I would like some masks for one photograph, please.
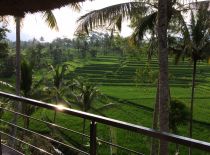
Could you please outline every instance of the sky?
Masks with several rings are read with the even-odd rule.
[[[27,14],[23,20],[23,23],[21,29],[21,40],[31,40],[34,38],[39,39],[40,37],[44,37],[44,40],[49,42],[58,37],[62,38],[66,37],[69,38],[73,38],[77,26],[76,22],[79,17],[92,10],[100,9],[104,7],[116,4],[125,2],[129,2],[131,0],[95,0],[91,2],[89,1],[81,3],[81,11],[79,12],[75,12],[72,8],[68,7],[70,6],[59,9],[52,10],[55,15],[58,24],[59,30],[58,32],[49,28],[42,18],[41,13],[31,14]],[[12,18],[9,21],[8,28],[11,32],[7,34],[8,39],[15,41],[15,24]],[[130,35],[132,31],[128,26],[128,22],[124,22],[121,34],[123,36],[128,36]]]

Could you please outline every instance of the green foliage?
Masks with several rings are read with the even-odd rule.
[[[14,59],[13,54],[12,56],[9,49],[8,42],[6,40],[6,32],[10,32],[9,31],[6,27],[2,26],[4,27],[0,27],[0,61],[1,59],[0,64],[0,76],[3,77],[11,77],[11,76],[14,72],[14,68],[13,57]]]
[[[32,45],[26,47],[24,51],[24,53],[30,62],[31,66],[36,69],[40,69],[39,68],[44,66],[43,63],[44,65],[44,61],[42,61],[42,57],[44,56],[43,52],[44,47],[41,43],[34,41],[34,43],[32,43]]]
[[[54,66],[59,65],[62,63],[63,53],[62,49],[58,47],[52,47],[50,50],[52,57],[52,61],[53,65],[56,65]]]
[[[141,18],[140,19],[138,22],[140,22],[133,25],[135,25],[135,29],[133,34],[132,35],[133,40],[136,42],[142,41],[142,40],[144,36],[147,31],[147,30],[154,31],[154,27],[156,23],[154,22],[156,22],[157,12],[153,12],[155,13],[152,13]]]
[[[25,60],[23,60],[21,64],[21,83],[20,85],[22,92],[23,90],[24,96],[28,96],[30,94],[32,85],[32,66]]]
[[[177,130],[178,126],[185,124],[188,122],[189,118],[190,115],[189,110],[186,106],[186,104],[181,101],[176,99],[172,99],[170,103],[169,121],[169,126],[172,131],[172,132],[177,134],[178,132]]]
[[[12,74],[13,76],[15,71],[14,67],[15,69],[14,59],[15,59],[14,55],[10,55],[9,53],[8,57],[2,59],[2,62],[0,72],[0,76],[6,78],[11,78],[12,76]]]
[[[158,70],[153,70],[149,64],[147,64],[143,67],[139,67],[141,68],[136,69],[135,75],[135,79],[136,83],[156,83],[157,81],[158,74]]]
[[[121,120],[140,125],[151,127],[153,106],[156,90],[156,85],[144,85],[144,83],[140,83],[141,87],[135,87],[135,82],[133,78],[136,68],[145,66],[145,62],[147,62],[146,56],[142,56],[140,63],[136,58],[125,58],[126,64],[120,71],[115,72],[121,64],[119,57],[113,56],[98,56],[96,59],[87,61],[81,60],[76,60],[74,65],[76,69],[74,72],[75,76],[80,75],[89,79],[89,83],[98,84],[97,89],[103,94],[110,96],[109,101],[101,102],[100,97],[97,97],[91,104],[91,109],[87,112],[93,112],[97,114],[104,115],[116,119]],[[209,132],[208,125],[204,125],[209,123],[209,112],[210,106],[209,97],[209,80],[208,76],[209,66],[204,63],[198,63],[198,73],[199,71],[198,79],[195,109],[195,115],[194,119],[200,123],[194,123],[193,129],[194,133],[194,138],[209,141]],[[182,100],[185,105],[189,102],[189,95],[192,88],[187,84],[191,82],[191,66],[186,62],[181,62],[179,66],[172,64],[172,57],[169,61],[170,72],[174,74],[176,79],[171,82],[171,96],[174,96],[180,100]],[[123,145],[135,150],[142,150],[143,154],[148,154],[150,146],[150,139],[144,136],[126,131],[116,129],[112,135],[112,141],[116,140],[117,144]],[[75,117],[70,117],[64,114],[57,113],[56,122],[65,127],[78,131],[82,131],[82,127],[83,123],[81,118]],[[30,125],[30,129],[49,135],[51,130],[43,124],[39,123],[36,121],[31,120]],[[53,72],[47,72],[45,68],[42,68],[35,72],[34,80],[37,80],[41,78],[40,76],[44,74],[50,84],[48,86],[53,85]],[[104,126],[99,123],[97,129],[99,138],[110,141],[110,131],[109,127]],[[72,141],[66,138],[67,143],[76,146],[74,142],[81,143],[81,137],[71,132],[66,132],[66,137],[69,136]],[[53,118],[53,112],[51,111],[39,109],[32,116],[41,119],[44,112],[49,118]],[[181,135],[188,136],[187,131],[188,126],[181,122],[177,127],[177,130]],[[104,144],[100,144],[98,148],[99,154],[109,154],[111,149]],[[81,109],[74,98],[69,95],[65,97],[73,104],[71,108]],[[157,70],[158,65],[157,63],[157,59],[152,59],[150,66],[152,70]],[[100,108],[110,102],[117,104],[117,109],[113,105],[103,110]],[[47,95],[50,96],[50,93],[43,97],[44,91],[39,90],[41,96],[37,96],[37,99],[44,100]],[[64,81],[63,86],[66,86],[66,81],[73,77],[66,73],[64,76]],[[180,154],[186,154],[187,150],[180,147]],[[65,90],[66,94],[70,93],[73,90],[69,88]],[[128,154],[124,152],[118,148],[118,154]],[[88,123],[86,123],[86,133],[89,133]],[[44,87],[49,83],[42,83],[40,87]],[[79,97],[80,91],[75,89],[75,92]],[[174,153],[174,148],[172,143],[171,146],[172,153]],[[196,150],[195,150],[194,154],[203,154]],[[39,145],[44,145],[48,147],[45,143],[39,143]],[[113,71],[116,74],[108,74]],[[107,73],[105,78],[103,74]],[[49,87],[51,91],[54,88]],[[35,142],[39,139],[35,138]],[[139,145],[143,143],[145,145]]]
[[[8,29],[4,27],[0,27],[0,58],[4,58],[8,56],[8,45],[6,41],[5,42],[6,36],[6,32],[8,32]]]
[[[52,79],[53,77],[53,84],[56,89],[60,89],[62,86],[64,79],[65,72],[67,71],[68,67],[68,65],[64,64],[63,65],[59,66],[61,65],[57,65],[56,67],[51,66],[53,65],[49,66],[51,67],[51,70],[53,75]]]
[[[92,58],[96,58],[98,50],[97,47],[91,47],[89,50],[89,52]]]
[[[75,100],[75,103],[79,106],[81,110],[86,111],[90,110],[92,105],[93,101],[101,95],[99,89],[93,84],[92,84],[85,80],[80,78],[76,79],[75,79],[72,86],[74,91],[72,94]]]
[[[191,17],[190,24],[184,21],[183,17],[181,15],[180,18],[181,25],[180,23],[181,29],[182,37],[178,39],[176,43],[178,48],[175,48],[173,51],[178,59],[182,57],[186,57],[190,58],[193,62],[201,60],[206,60],[209,58],[210,54],[210,47],[209,34],[210,36],[209,29],[210,25],[209,20],[210,17],[208,7],[209,7],[209,3],[201,3],[199,6],[198,10],[195,12],[191,11]]]
[[[62,65],[58,65],[55,67],[51,65],[50,68],[51,69],[49,73],[50,73],[50,76],[46,77],[44,77],[44,82],[45,86],[42,91],[45,95],[45,100],[48,101],[52,102],[56,104],[58,104],[60,102],[64,102],[68,104],[68,102],[66,100],[65,95],[67,91],[67,87],[68,87],[67,83],[64,83],[64,77],[68,69],[69,64],[64,64]]]
[[[119,30],[121,30],[121,26],[123,19],[127,19],[132,17],[135,14],[142,14],[146,12],[147,8],[145,4],[147,3],[145,2],[126,2],[128,3],[123,3],[114,5],[97,10],[92,11],[80,17],[78,20],[79,25],[77,29],[77,32],[84,32],[89,33],[89,31],[91,31],[95,28],[110,24],[109,25],[110,29],[115,30],[116,28]]]

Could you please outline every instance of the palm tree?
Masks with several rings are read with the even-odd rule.
[[[98,88],[91,84],[83,81],[84,80],[78,79],[80,80],[74,80],[73,86],[74,92],[72,92],[72,96],[73,96],[76,102],[75,103],[82,111],[86,112],[91,109],[91,106],[93,102],[100,94]],[[83,127],[82,131],[83,135],[85,132],[86,120],[84,117],[83,122]],[[82,136],[82,145],[84,142],[84,136]]]
[[[20,60],[21,62],[20,55],[20,22],[21,18],[17,17],[15,18],[16,24],[16,68],[15,66],[16,72],[16,85],[15,89],[16,91],[16,95],[20,95],[20,67],[21,69],[20,64]],[[18,103],[14,105],[14,109],[19,112],[21,111],[21,104],[17,102]],[[17,129],[16,127],[12,127],[11,130],[11,134],[12,136],[16,136]],[[14,114],[14,117],[12,121],[13,124],[17,124],[18,115],[16,114]],[[13,148],[15,144],[15,140],[13,139],[9,139],[8,144],[12,146]]]
[[[102,111],[107,110],[107,109],[112,107],[117,104],[111,103],[109,103],[102,106],[98,108],[97,109],[92,106],[93,102],[97,99],[101,99],[106,97],[100,93],[100,90],[94,85],[80,78],[79,79],[75,79],[72,85],[71,84],[71,89],[74,89],[72,90],[70,96],[74,98],[74,99],[73,103],[71,100],[71,103],[76,106],[83,111],[86,112],[90,110],[94,110],[93,111],[102,115],[103,115]],[[83,122],[83,127],[82,131],[83,135],[85,132],[86,120],[84,117]],[[82,136],[82,145],[84,142],[84,136]]]
[[[15,17],[16,27],[16,94],[19,95],[20,95],[20,91],[21,75],[21,64],[20,47],[20,37],[21,19],[23,18],[19,17]],[[46,11],[43,13],[43,17],[48,24],[50,28],[53,28],[58,29],[57,23],[55,18],[52,12],[52,11],[48,10],[50,11]],[[14,108],[15,110],[20,112],[22,107],[20,103],[16,103]],[[14,119],[13,117],[12,123],[16,124],[17,123],[18,115],[16,114],[14,114]],[[16,127],[13,127],[11,130],[11,135],[15,136],[16,134]],[[14,146],[14,140],[9,140],[9,144],[13,146]]]
[[[34,82],[32,76],[33,76],[32,69],[32,64],[25,60],[24,59],[21,63],[21,82],[20,89],[22,94],[26,97],[41,98],[40,93],[40,89],[39,89],[41,82],[42,84],[43,79],[39,79],[41,80]],[[24,114],[30,116],[35,111],[35,107],[31,105],[22,103],[24,104],[23,105],[22,110]],[[25,117],[24,127],[27,128],[29,128],[29,121],[30,121],[28,117]]]
[[[21,17],[15,17],[16,25],[16,94],[19,95],[20,95],[20,72],[21,64],[20,66],[21,61],[20,52],[20,33]],[[47,10],[41,13],[43,13],[43,18],[51,29],[59,30],[58,29],[58,28],[56,20],[54,15],[51,10]],[[73,9],[78,10],[80,9],[80,5],[79,7],[78,3],[71,3],[70,5]],[[21,111],[21,104],[16,104],[14,108],[18,111]],[[11,133],[11,135],[15,136],[16,134],[16,128],[12,128]],[[15,114],[14,118],[12,122],[12,123],[16,124],[18,116]],[[14,142],[8,142],[12,145],[14,145]]]
[[[189,25],[183,20],[181,20],[183,25],[181,28],[183,37],[180,42],[182,41],[184,43],[181,45],[177,45],[182,48],[176,49],[172,48],[172,49],[175,53],[178,60],[181,57],[189,57],[192,62],[193,62],[192,83],[191,101],[190,104],[190,114],[189,133],[189,137],[192,137],[192,129],[193,111],[194,101],[196,72],[197,66],[197,62],[199,61],[206,60],[209,58],[210,54],[210,44],[209,37],[210,33],[209,31],[210,25],[209,18],[210,20],[209,10],[208,12],[209,3],[201,3],[195,15],[193,11],[191,11],[191,20]]]
[[[16,94],[19,95],[20,95],[20,79],[21,75],[20,70],[21,63],[20,50],[20,34],[21,22],[22,18],[20,17],[15,17],[16,27]],[[49,11],[44,11],[43,14],[43,18],[51,29],[59,30],[58,29],[57,22],[53,13],[51,12],[53,11],[47,10]]]
[[[16,94],[19,95],[20,95],[20,79],[21,75],[20,70],[21,63],[20,50],[20,31],[22,18],[20,17],[15,17],[16,27]],[[51,12],[53,11],[47,10],[49,11],[44,11],[43,14],[43,18],[51,29],[53,29],[58,30],[57,22],[53,13]]]
[[[157,30],[159,54],[159,121],[160,131],[163,132],[169,132],[169,101],[170,103],[169,96],[169,92],[168,73],[168,41],[167,34],[168,24],[171,17],[172,7],[172,0],[159,0],[158,7],[158,11],[157,20],[158,18]],[[167,141],[161,140],[160,141],[160,147],[159,154],[163,155],[167,155],[168,153],[168,145]]]
[[[25,97],[29,97],[31,92],[32,86],[32,68],[30,64],[25,60],[23,60],[21,64],[21,81],[20,88],[22,91]],[[29,115],[32,113],[30,112],[32,108],[30,105],[26,104],[23,103],[22,106],[23,104],[22,110],[24,114]],[[27,117],[25,117],[24,127],[27,128],[29,127],[29,118]]]
[[[24,59],[21,63],[21,83],[20,88],[23,92],[24,96],[26,97],[30,96],[31,89],[32,83],[32,66],[25,60]]]
[[[20,95],[20,64],[21,60],[20,53],[20,34],[21,22],[22,18],[20,17],[15,17],[16,25],[16,94],[19,95]],[[56,19],[52,11],[51,10],[47,10],[42,12],[42,16],[46,23],[48,24],[49,28],[54,29],[58,31],[58,27]],[[77,3],[73,3],[69,5],[71,6],[69,7],[71,7],[76,11],[78,11],[80,9],[80,5]]]
[[[64,65],[57,65],[56,67],[50,66],[51,67],[52,79],[52,84],[49,86],[48,86],[47,90],[49,91],[51,95],[49,96],[54,97],[56,97],[52,100],[54,100],[56,105],[58,104],[60,100],[64,100],[64,93],[65,89],[64,84],[64,76],[68,68],[68,65],[66,64],[62,64]],[[55,124],[56,118],[56,110],[54,113],[54,117],[53,120]]]

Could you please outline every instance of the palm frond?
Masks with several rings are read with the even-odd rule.
[[[8,25],[9,24],[9,20],[8,16],[0,16],[0,21],[2,24],[3,25]]]
[[[208,33],[209,25],[210,27],[209,22],[209,17],[208,6],[210,6],[206,4],[204,5],[200,5],[199,9],[198,10],[198,14],[197,12],[196,17],[194,16],[193,15],[194,19],[193,24],[191,28],[192,32],[192,39],[194,43],[197,47],[201,46],[202,42],[206,39],[206,34]]]
[[[75,11],[79,12],[81,8],[80,4],[78,3],[72,3],[68,6],[71,8]]]
[[[122,16],[120,15],[117,19],[115,23],[117,24],[115,24],[118,30],[121,31],[122,25]]]
[[[55,29],[57,32],[59,30],[56,19],[52,11],[50,10],[45,11],[43,12],[43,16],[41,17],[43,17],[45,21],[51,29]]]
[[[184,44],[188,44],[189,43],[191,39],[190,38],[190,33],[188,27],[187,22],[185,22],[183,15],[180,13],[182,12],[174,9],[173,10],[173,16],[175,16],[178,20],[181,26],[181,33],[183,36],[184,40]]]
[[[148,15],[142,18],[139,22],[135,29],[133,34],[132,34],[131,38],[134,42],[135,43],[136,43],[143,39],[143,35],[144,36],[146,31],[149,30],[153,30],[155,25],[157,14],[157,12],[155,12],[153,13]]]
[[[88,33],[90,31],[94,28],[97,28],[105,25],[109,25],[114,22],[115,23],[119,26],[119,21],[122,21],[122,19],[129,19],[131,18],[133,14],[139,13],[143,13],[147,10],[146,3],[142,2],[127,2],[129,3],[124,3],[111,6],[99,10],[95,10],[88,13],[80,17],[77,22],[79,23],[78,27],[76,31],[79,32],[84,32]],[[120,17],[120,20],[116,20],[116,17]]]
[[[50,69],[52,70],[49,70],[53,73],[55,73],[55,69],[52,64],[51,66],[50,64]]]

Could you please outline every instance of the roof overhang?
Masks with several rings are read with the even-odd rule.
[[[33,13],[48,10],[52,10],[58,8],[74,3],[80,2],[84,2],[86,0],[0,0],[0,16],[10,15],[19,17],[23,17],[26,13]]]

